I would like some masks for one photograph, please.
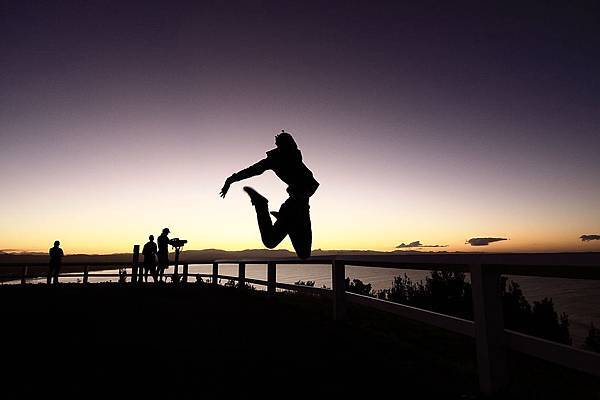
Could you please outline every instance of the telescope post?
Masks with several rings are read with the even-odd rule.
[[[178,268],[180,251],[180,247],[175,247],[175,253],[174,268],[173,279],[173,283],[177,283],[179,281],[178,276]]]

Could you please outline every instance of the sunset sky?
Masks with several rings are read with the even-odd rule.
[[[286,199],[285,185],[271,172],[233,186],[225,200],[217,195],[227,176],[263,158],[281,129],[291,132],[321,187],[311,199],[313,248],[393,250],[398,244],[418,241],[427,245],[448,245],[444,251],[600,251],[600,240],[581,241],[582,234],[600,234],[600,8],[593,3],[529,2],[527,9],[517,6],[522,2],[499,2],[496,10],[486,2],[403,5],[399,2],[306,1],[182,2],[134,1],[0,1],[0,249],[47,250],[55,239],[61,240],[66,253],[106,253],[127,251],[167,225],[174,236],[189,239],[189,248],[262,249],[254,212],[241,186],[248,184],[267,196],[274,210]],[[469,238],[498,237],[510,239],[475,248],[465,243]],[[279,247],[292,249],[287,238]]]

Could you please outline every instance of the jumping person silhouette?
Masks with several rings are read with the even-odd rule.
[[[320,184],[314,179],[312,173],[302,161],[302,155],[290,133],[283,131],[275,137],[276,148],[267,152],[267,157],[253,165],[234,174],[227,178],[220,194],[223,199],[228,191],[231,184],[261,174],[267,170],[271,170],[284,182],[288,185],[287,191],[290,197],[281,205],[279,212],[270,212],[277,219],[273,225],[268,208],[268,200],[251,187],[244,186],[243,190],[248,194],[256,211],[258,224],[264,246],[271,249],[276,247],[288,234],[298,256],[303,259],[309,258],[311,252],[312,236],[311,223],[309,209],[309,199],[315,192]]]

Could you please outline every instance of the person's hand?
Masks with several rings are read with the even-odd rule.
[[[224,186],[223,187],[220,192],[220,196],[224,199],[230,187],[231,183],[229,177],[225,182]]]

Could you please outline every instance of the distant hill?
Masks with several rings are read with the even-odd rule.
[[[251,249],[232,251],[217,249],[204,249],[200,250],[186,250],[182,252],[181,261],[190,260],[239,259],[258,258],[277,258],[296,257],[295,253],[284,249],[279,250],[257,249]],[[81,254],[65,255],[64,262],[92,263],[99,262],[129,262],[132,258],[132,253],[116,253],[97,255]],[[10,253],[0,252],[0,264],[20,263],[24,262],[39,263],[43,263],[48,261],[48,256],[46,253],[32,252]],[[404,251],[398,250],[387,252],[383,251],[363,250],[325,250],[317,249],[312,252],[312,256],[351,255],[380,255],[413,254],[423,253],[416,251]],[[172,259],[175,253],[170,252]]]
[[[88,262],[92,263],[97,262],[124,262],[132,260],[132,254],[122,253],[124,254],[93,255],[79,254],[65,256],[64,261],[67,262]],[[25,262],[32,263],[43,263],[48,261],[49,257],[47,253],[25,253],[14,254],[16,253],[0,253],[0,264],[21,263]]]
[[[297,257],[293,251],[286,250],[249,249],[237,251],[229,251],[217,249],[206,249],[202,250],[191,250],[183,252],[183,259],[227,259],[270,258],[274,258]],[[387,252],[383,251],[363,250],[325,250],[317,249],[312,251],[311,256],[318,256],[347,255],[384,255],[405,254],[408,252],[395,251]],[[419,253],[410,251],[410,253]]]

